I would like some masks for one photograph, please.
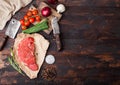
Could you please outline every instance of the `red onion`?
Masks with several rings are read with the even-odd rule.
[[[56,4],[57,2],[57,0],[48,0],[48,2],[52,4]]]
[[[46,7],[42,8],[41,12],[42,16],[47,17],[51,15],[51,9],[49,7]]]

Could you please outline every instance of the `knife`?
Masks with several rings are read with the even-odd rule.
[[[51,27],[52,25],[53,32],[56,42],[57,46],[57,50],[60,51],[61,50],[61,46],[60,35],[60,31],[57,17],[53,17],[51,21]]]
[[[13,39],[14,39],[18,31],[20,26],[20,22],[19,21],[15,19],[11,19],[11,20],[6,30],[5,35],[1,40],[0,43],[0,49],[1,51],[4,46],[8,38],[9,37]]]

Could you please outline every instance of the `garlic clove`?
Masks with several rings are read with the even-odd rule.
[[[62,13],[65,12],[66,9],[64,5],[63,4],[59,4],[56,8],[56,9],[58,13]]]

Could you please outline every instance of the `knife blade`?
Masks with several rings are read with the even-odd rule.
[[[10,23],[9,24],[5,33],[5,35],[9,36],[10,38],[14,39],[18,31],[20,26],[20,22],[19,21],[15,19],[11,19]]]
[[[56,41],[57,46],[57,50],[60,51],[61,50],[61,46],[60,35],[60,30],[57,17],[53,17],[52,21],[51,19],[51,24],[53,31],[54,36]]]
[[[13,18],[12,20],[11,18],[9,25],[8,24],[7,28],[5,32],[5,35],[0,42],[0,49],[1,51],[4,46],[8,38],[9,37],[13,39],[14,39],[18,31],[20,26],[20,22],[17,20]]]

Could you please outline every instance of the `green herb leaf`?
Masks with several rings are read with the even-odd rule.
[[[15,61],[15,56],[12,48],[10,48],[11,55],[12,59],[17,66],[19,67],[17,63]]]
[[[19,65],[16,65],[13,59],[9,57],[8,58],[9,63],[10,61],[11,66],[21,74],[24,76],[23,72],[21,70],[18,66]]]
[[[35,25],[34,26],[22,31],[24,33],[25,33],[29,34],[38,32],[42,30],[48,29],[48,21],[49,20],[45,19],[43,20],[39,23],[38,23]]]
[[[15,60],[15,56],[13,51],[11,47],[10,52],[11,52],[11,56],[12,57],[8,56],[8,60],[13,68],[17,71],[24,76],[24,74],[21,69],[20,69],[18,64],[17,64]]]

